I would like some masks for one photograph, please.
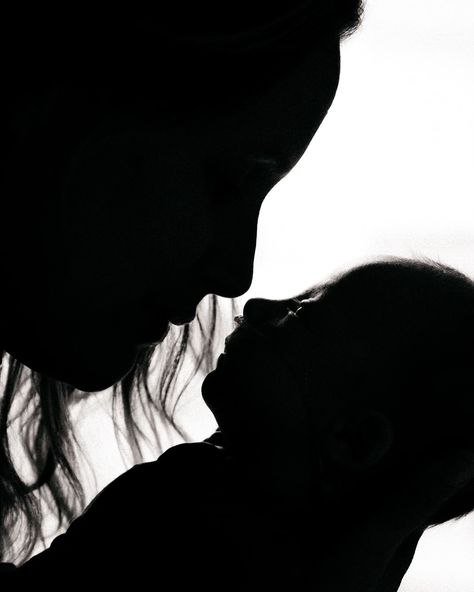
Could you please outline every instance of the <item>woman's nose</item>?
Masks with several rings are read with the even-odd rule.
[[[287,309],[286,302],[287,301],[271,300],[260,298],[249,299],[245,305],[243,311],[244,318],[251,324],[258,324],[270,322],[281,318]]]
[[[239,212],[234,227],[229,228],[225,222],[221,221],[215,236],[210,255],[207,261],[208,274],[212,277],[212,286],[214,293],[220,296],[230,298],[241,296],[249,289],[252,281],[255,250],[256,245],[257,213],[246,216]]]

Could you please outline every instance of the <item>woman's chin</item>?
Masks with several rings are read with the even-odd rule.
[[[72,349],[64,348],[60,351],[29,352],[12,350],[8,352],[17,360],[35,372],[54,380],[67,384],[76,389],[86,392],[95,392],[102,391],[112,386],[121,380],[134,368],[138,351],[137,347],[132,345],[110,346],[103,347],[91,346],[86,349],[81,349],[76,346]]]
[[[130,356],[130,358],[122,360],[120,364],[116,363],[107,367],[103,367],[98,370],[94,369],[93,370],[82,367],[63,372],[62,377],[58,373],[58,380],[68,384],[78,390],[90,393],[102,391],[107,389],[118,383],[128,375],[134,367],[136,356]]]

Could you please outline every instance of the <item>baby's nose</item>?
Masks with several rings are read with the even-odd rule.
[[[255,298],[250,300],[244,305],[243,314],[244,318],[251,324],[257,325],[263,323],[267,323],[281,318],[285,313],[287,308],[286,301],[276,300],[271,300],[260,298]]]

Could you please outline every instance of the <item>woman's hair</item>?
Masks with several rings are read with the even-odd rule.
[[[217,107],[226,91],[233,96],[238,88],[246,94],[258,91],[293,64],[295,55],[305,53],[310,46],[317,46],[326,36],[344,38],[358,27],[362,14],[362,0],[276,0],[243,0],[229,17],[229,6],[219,10],[215,2],[188,3],[185,10],[180,3],[168,2],[153,5],[146,10],[137,10],[131,7],[116,10],[72,11],[68,6],[60,10],[42,6],[20,14],[14,6],[4,15],[4,23],[9,24],[2,37],[6,59],[4,78],[8,85],[7,100],[39,93],[43,89],[65,87],[72,91],[90,87],[97,89],[89,99],[100,102],[99,89],[103,92],[105,104],[109,106],[121,99],[125,104],[138,95],[152,94],[154,104],[166,102],[176,108],[177,103],[189,109],[189,102]],[[215,92],[221,87],[226,88],[223,94]]]
[[[190,87],[194,106],[203,92],[201,104],[207,106],[226,105],[223,93],[238,99],[237,87],[244,93],[254,93],[293,64],[293,58],[327,35],[344,37],[357,28],[362,14],[362,0],[259,0],[243,0],[230,19],[226,4],[221,15],[214,3],[199,2],[183,11],[181,3],[155,3],[153,12],[140,12],[131,7],[104,13],[94,6],[94,11],[39,5],[20,10],[12,4],[4,14],[3,53],[7,57],[3,77],[7,90],[6,97],[4,142],[8,142],[7,183],[13,197],[20,190],[27,201],[28,191],[24,170],[30,165],[47,180],[50,166],[60,166],[69,142],[76,142],[79,131],[106,109],[134,108],[136,99],[152,95],[152,102],[190,111]],[[25,533],[19,556],[26,559],[41,536],[44,504],[57,516],[60,525],[69,522],[84,505],[84,496],[74,459],[77,446],[69,411],[79,395],[73,388],[27,369],[3,351],[2,363],[3,389],[0,400],[0,559],[11,555],[12,538]],[[163,346],[143,349],[133,371],[113,389],[114,400],[120,402],[135,458],[140,459],[142,427],[137,421],[137,409],[143,409],[140,418],[162,416],[178,431],[173,412],[180,393],[173,392],[186,352],[192,348],[192,332],[200,338],[201,348],[194,352],[195,372],[206,369],[212,361],[212,344],[216,333],[218,308],[214,297],[207,327],[202,319],[170,336]],[[14,198],[1,205],[7,218],[20,216],[24,227],[34,233],[37,216],[24,215],[43,207],[39,199],[17,212]],[[27,458],[34,476],[25,475],[14,460],[13,432],[18,435],[20,447]],[[160,358],[161,374],[155,389],[149,384],[157,353]],[[27,252],[28,246],[8,235],[7,227],[1,239]]]
[[[45,513],[53,513],[60,528],[69,523],[83,508],[86,502],[83,488],[77,474],[79,445],[75,435],[75,427],[71,419],[71,409],[88,395],[70,386],[30,370],[3,351],[2,356],[3,388],[0,411],[0,517],[2,528],[0,540],[1,559],[12,558],[13,543],[18,558],[27,558],[38,541],[44,539],[42,525]],[[186,388],[197,374],[210,372],[215,360],[214,343],[221,331],[222,316],[217,299],[214,295],[200,305],[196,320],[193,324],[171,329],[162,344],[142,348],[132,370],[111,391],[113,418],[117,438],[120,424],[124,423],[134,463],[143,459],[143,446],[151,440],[145,428],[151,429],[157,455],[162,451],[160,429],[172,428],[180,438],[187,439],[186,430],[176,422],[175,414],[176,408]],[[178,381],[178,373],[183,371],[183,362],[191,357],[192,362],[186,381]],[[19,467],[18,456],[23,461]],[[233,314],[236,306],[231,303]]]

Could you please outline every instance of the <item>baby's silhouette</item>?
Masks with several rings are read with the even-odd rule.
[[[392,260],[362,265],[307,293],[304,297],[281,301],[249,300],[233,334],[226,341],[226,351],[203,385],[203,395],[221,427],[223,443],[255,495],[296,507],[311,507],[319,544],[324,540],[323,549],[313,549],[312,575],[335,590],[358,589],[351,567],[357,565],[361,589],[368,589],[368,581],[377,581],[377,590],[396,590],[412,558],[418,537],[427,526],[464,514],[474,508],[474,488],[463,481],[474,475],[472,456],[467,455],[464,477],[451,472],[450,455],[473,449],[474,282],[456,271],[435,263],[406,260]],[[363,559],[353,552],[338,564],[337,553],[327,553],[334,546],[341,548],[350,531],[365,549],[364,556],[373,558],[368,576],[363,576]],[[382,552],[386,534],[393,535],[391,557]],[[428,467],[438,467],[441,472],[435,484],[427,473]],[[380,530],[371,531],[368,524],[375,515],[380,521]],[[339,569],[350,574],[339,584],[335,574]],[[397,499],[394,495],[402,485],[407,491]],[[323,563],[332,567],[317,574]],[[364,536],[364,530],[371,533],[368,541]]]
[[[87,564],[77,581],[91,573],[111,585],[130,579],[149,582],[156,570],[175,590],[203,587],[207,590],[309,590],[339,592],[395,592],[413,557],[419,537],[428,526],[468,513],[474,506],[473,378],[474,282],[456,271],[430,262],[393,260],[362,265],[299,297],[283,301],[250,300],[214,370],[203,382],[203,396],[219,423],[220,432],[205,443],[176,445],[155,462],[139,465],[112,483],[47,551],[18,570],[18,577],[40,581],[49,566],[69,573],[79,549],[89,551]],[[159,504],[163,511],[159,525],[149,520],[149,507]],[[145,532],[152,538],[144,544]]]

